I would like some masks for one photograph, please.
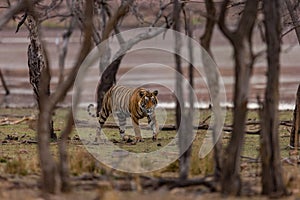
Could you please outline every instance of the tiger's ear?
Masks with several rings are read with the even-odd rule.
[[[144,91],[140,91],[139,94],[140,97],[143,97],[144,95]]]
[[[154,90],[153,93],[156,97],[158,94],[158,90]]]

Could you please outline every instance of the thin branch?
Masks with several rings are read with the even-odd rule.
[[[298,26],[294,26],[287,31],[281,35],[281,39],[282,38],[294,30],[300,27],[300,25],[296,25]]]
[[[91,48],[91,41],[92,31],[90,30],[92,26],[92,20],[86,20],[85,29],[85,35],[83,44],[84,44],[79,52],[81,52],[80,53],[76,62],[72,70],[65,81],[61,84],[58,90],[57,90],[50,96],[52,105],[53,107],[60,101],[64,98],[67,92],[72,86],[75,80],[76,76],[77,73],[82,63],[88,54]],[[86,13],[87,18],[90,17],[91,17],[92,13]]]
[[[138,8],[137,4],[133,4],[131,7],[131,12],[141,24],[149,23],[145,21],[143,15],[141,14],[140,13],[138,9]]]
[[[102,39],[102,41],[104,41],[109,38],[109,36],[112,31],[120,19],[125,16],[128,12],[130,5],[135,1],[133,0],[129,0],[125,1],[122,1],[122,3],[115,14],[110,18],[107,24],[106,28],[103,32]]]
[[[62,45],[59,51],[59,84],[63,81],[64,77],[64,75],[65,61],[68,49],[69,41],[72,34],[74,30],[75,26],[75,20],[74,16],[71,20],[69,25],[67,29],[63,34],[62,37],[63,38]]]
[[[141,33],[137,35],[131,39],[123,43],[123,44],[120,50],[117,51],[113,58],[113,60],[117,59],[120,56],[124,54],[129,50],[136,44],[144,40],[150,39],[164,32],[166,27],[167,27],[167,24],[165,24],[159,28],[156,29],[150,28],[149,29],[147,32]]]
[[[124,43],[125,45],[125,41],[121,33],[120,32],[119,28],[117,27],[119,26],[115,26],[114,30],[115,32],[115,34],[117,38],[120,45],[123,46]]]
[[[226,8],[230,8],[242,5],[245,5],[246,2],[245,1],[243,2],[233,2]]]
[[[173,2],[171,1],[166,4],[162,5],[162,1],[160,2],[161,6],[160,4],[160,9],[157,14],[156,18],[152,24],[151,23],[151,27],[154,27],[159,20],[159,18],[160,20],[162,16],[163,18],[163,11],[168,7],[171,5],[172,5]]]
[[[144,188],[152,188],[156,189],[163,186],[167,186],[170,190],[171,189],[178,187],[184,187],[200,185],[206,186],[208,188],[212,191],[216,191],[216,187],[214,182],[211,177],[207,176],[208,177],[198,178],[188,179],[184,180],[178,179],[170,179],[162,178],[158,179],[154,178],[148,179],[143,181],[143,184],[142,184]]]
[[[22,17],[21,21],[18,23],[17,28],[15,32],[16,34],[19,30],[19,29],[24,23],[27,17],[27,12],[25,12],[25,13]]]
[[[224,0],[222,4],[219,18],[219,23],[218,21],[219,27],[221,30],[225,35],[225,36],[231,40],[233,40],[234,36],[233,32],[229,30],[225,22],[226,19],[227,9],[229,1],[230,0]]]
[[[21,1],[17,3],[10,7],[10,9],[5,12],[0,18],[0,28],[1,30],[3,26],[8,23],[8,21],[12,19],[15,15],[25,11],[27,6],[27,0],[21,0]]]
[[[58,18],[62,18],[63,21],[64,19],[72,16],[74,15],[70,13],[63,13],[65,14],[61,13],[63,14],[57,14],[47,15],[40,18],[39,19],[40,22],[45,21],[51,19]]]

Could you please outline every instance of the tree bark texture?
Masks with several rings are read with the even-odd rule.
[[[239,195],[241,191],[240,166],[240,157],[244,139],[245,123],[247,108],[249,85],[252,72],[254,58],[252,50],[252,45],[251,41],[252,33],[256,18],[258,8],[258,0],[247,0],[245,6],[243,14],[238,24],[237,29],[233,31],[228,29],[227,25],[225,23],[225,17],[229,0],[225,0],[223,3],[219,20],[219,26],[224,35],[229,39],[232,44],[234,50],[235,72],[234,99],[233,129],[231,139],[224,155],[221,181],[222,192],[225,194]]]
[[[290,141],[290,146],[295,147],[295,149],[298,149],[299,145],[299,141],[300,127],[300,84],[299,84],[297,92],[296,97],[295,107],[293,115],[293,124],[291,132]]]
[[[280,34],[281,33],[280,26],[280,13],[279,11],[280,7],[279,0],[263,0],[263,10],[265,18],[264,22],[266,31],[265,34],[267,45],[267,59],[268,63],[267,82],[261,120],[261,146],[262,168],[262,194],[271,195],[283,195],[287,192],[283,182],[282,165],[281,167],[280,152],[278,130],[279,125],[278,120],[279,83],[280,65],[280,41],[281,43]]]
[[[56,163],[53,158],[50,150],[49,137],[50,127],[48,121],[51,120],[52,114],[58,102],[64,99],[68,91],[74,83],[78,71],[82,63],[88,54],[91,48],[92,24],[93,9],[91,1],[87,1],[85,11],[86,20],[85,21],[86,26],[84,34],[84,40],[78,56],[74,66],[66,78],[50,96],[49,91],[50,75],[50,71],[46,53],[44,49],[39,31],[39,24],[37,24],[37,15],[33,10],[28,23],[35,23],[33,27],[29,30],[34,30],[32,35],[35,37],[30,38],[33,42],[29,48],[30,52],[29,55],[33,56],[33,58],[40,58],[35,62],[28,60],[33,63],[36,71],[34,71],[33,77],[37,77],[40,76],[38,80],[32,79],[35,84],[37,80],[37,87],[39,98],[39,112],[37,133],[38,139],[38,148],[40,165],[41,169],[42,189],[45,193],[57,193],[62,190],[62,180],[60,176],[60,172],[67,173],[65,166],[67,161],[66,159],[61,165],[61,166]],[[60,152],[61,157],[65,158],[66,153],[66,149],[61,145]],[[63,139],[66,138],[67,132],[71,132],[68,126],[63,134]],[[40,48],[39,54],[35,54],[35,48]],[[64,174],[63,181],[68,180],[64,178],[68,175]],[[39,60],[42,56],[44,60]],[[59,169],[59,167],[63,167],[63,169]]]
[[[42,179],[42,190],[51,193],[57,193],[59,190],[59,186],[55,183],[59,182],[59,176],[58,176],[56,164],[52,156],[50,151],[49,138],[50,134],[53,130],[53,125],[51,117],[52,111],[47,100],[49,98],[50,92],[49,88],[50,84],[50,74],[47,61],[45,57],[46,56],[43,47],[41,43],[39,29],[39,25],[35,16],[28,15],[28,22],[30,34],[30,44],[28,48],[28,63],[30,78],[30,82],[32,85],[38,102],[39,110],[38,125],[37,129],[38,145],[39,158],[40,162]]]
[[[28,66],[29,70],[30,84],[32,85],[33,89],[38,104],[39,110],[41,106],[40,97],[40,92],[41,92],[45,93],[48,97],[50,94],[50,77],[46,85],[46,86],[45,90],[40,90],[41,72],[46,68],[45,57],[43,47],[38,34],[39,34],[39,25],[36,19],[32,16],[28,16],[28,24],[29,32],[30,44],[29,44],[27,53],[28,55]],[[56,135],[54,132],[53,125],[53,121],[50,117],[49,122],[49,130],[50,138],[55,139],[57,139]]]

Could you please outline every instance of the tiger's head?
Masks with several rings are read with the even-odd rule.
[[[140,100],[139,98],[138,104],[142,111],[149,116],[152,115],[158,103],[157,94],[158,96],[158,92],[159,91],[155,90],[152,92],[148,91],[150,90],[141,89],[138,94],[139,94]]]

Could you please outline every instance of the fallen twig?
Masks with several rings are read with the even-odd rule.
[[[207,177],[182,180],[181,180],[177,178],[170,179],[166,179],[162,178],[156,179],[155,178],[144,180],[142,186],[145,188],[151,188],[156,189],[162,186],[166,186],[170,189],[172,189],[178,187],[186,187],[200,185],[206,186],[208,188],[212,191],[216,191],[216,188],[215,183],[212,176],[207,176]]]
[[[24,121],[35,120],[35,117],[30,116],[26,116],[26,117],[21,118],[23,119],[15,120],[9,120],[8,118],[0,119],[0,126],[9,125],[14,125],[24,122]]]

